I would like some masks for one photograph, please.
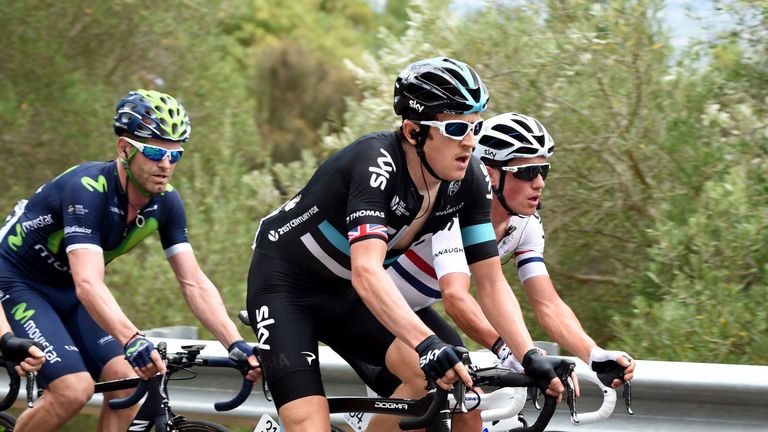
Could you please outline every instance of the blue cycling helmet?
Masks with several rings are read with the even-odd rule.
[[[438,57],[415,62],[407,66],[400,74],[395,82],[393,107],[396,114],[408,119],[412,114],[425,115],[446,113],[457,114],[468,114],[478,112],[482,112],[486,109],[489,98],[487,89],[475,71],[465,63],[446,57]]]
[[[116,104],[116,114],[114,118],[114,130],[116,135],[120,136],[126,133],[142,138],[150,138],[183,143],[188,141],[191,130],[189,115],[181,104],[173,97],[164,93],[152,90],[139,89],[131,92]]]

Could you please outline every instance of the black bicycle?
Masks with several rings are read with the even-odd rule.
[[[477,408],[480,404],[481,394],[477,395],[477,403],[469,408],[464,403],[467,390],[462,381],[457,381],[451,393],[431,384],[427,396],[416,400],[393,398],[363,397],[327,397],[330,413],[376,413],[403,416],[399,423],[400,429],[407,430],[426,428],[427,432],[450,432],[452,416],[457,413],[465,413]],[[485,368],[478,368],[468,365],[468,371],[475,386],[487,389],[497,389],[509,387],[536,388],[545,391],[549,383],[538,382],[529,376],[512,372],[508,369],[495,367]],[[525,425],[510,430],[510,432],[541,432],[545,430],[557,407],[557,398],[545,394],[545,403],[533,425]],[[575,363],[569,359],[561,358],[555,370],[559,379],[563,382],[569,393],[574,392],[569,378],[575,367]],[[238,315],[239,320],[246,325],[250,325],[247,311],[241,311]],[[469,364],[468,350],[462,348],[456,348],[465,363]],[[262,380],[264,394],[269,399],[269,391],[266,385],[266,380]],[[258,345],[254,351],[258,355]],[[332,431],[339,430],[332,426]]]
[[[214,403],[214,408],[218,411],[232,410],[243,403],[251,393],[252,383],[244,378],[250,367],[246,362],[237,362],[225,357],[200,356],[206,345],[190,345],[181,347],[182,351],[172,354],[167,354],[167,344],[161,341],[156,347],[167,366],[167,372],[162,375],[157,375],[147,380],[135,377],[95,383],[95,393],[100,393],[135,388],[134,392],[126,398],[110,400],[109,405],[111,409],[123,409],[136,405],[146,394],[147,396],[127,431],[149,431],[154,429],[158,432],[229,432],[227,428],[215,423],[198,420],[192,420],[174,413],[171,406],[168,385],[170,381],[192,379],[197,375],[191,368],[200,367],[224,367],[236,369],[243,375],[243,384],[238,394],[232,400]],[[10,388],[8,393],[0,402],[0,408],[4,411],[14,403],[18,395],[20,384],[20,377],[14,372],[14,363],[4,362],[10,378]],[[15,424],[15,418],[6,412],[0,412],[0,432],[12,431]],[[27,405],[32,406],[34,394],[32,387],[35,381],[27,375]]]

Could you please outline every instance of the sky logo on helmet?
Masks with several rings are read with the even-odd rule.
[[[420,104],[416,101],[412,99],[412,100],[409,101],[409,106],[414,109],[415,109],[420,112],[422,112],[424,108],[424,106]]]
[[[483,153],[484,153],[484,156],[489,156],[487,157],[495,158],[497,155],[499,153],[486,148]]]

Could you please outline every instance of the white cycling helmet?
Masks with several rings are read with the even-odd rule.
[[[517,113],[511,112],[495,116],[484,121],[483,129],[476,138],[476,146],[473,153],[488,165],[496,166],[505,164],[512,159],[519,158],[550,157],[554,150],[554,140],[539,121],[532,117]]]

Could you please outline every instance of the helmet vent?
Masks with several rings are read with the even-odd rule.
[[[499,133],[507,136],[511,138],[516,139],[524,138],[523,134],[518,130],[510,126],[503,124],[498,124],[493,127],[493,130]],[[531,132],[528,129],[527,132]]]

